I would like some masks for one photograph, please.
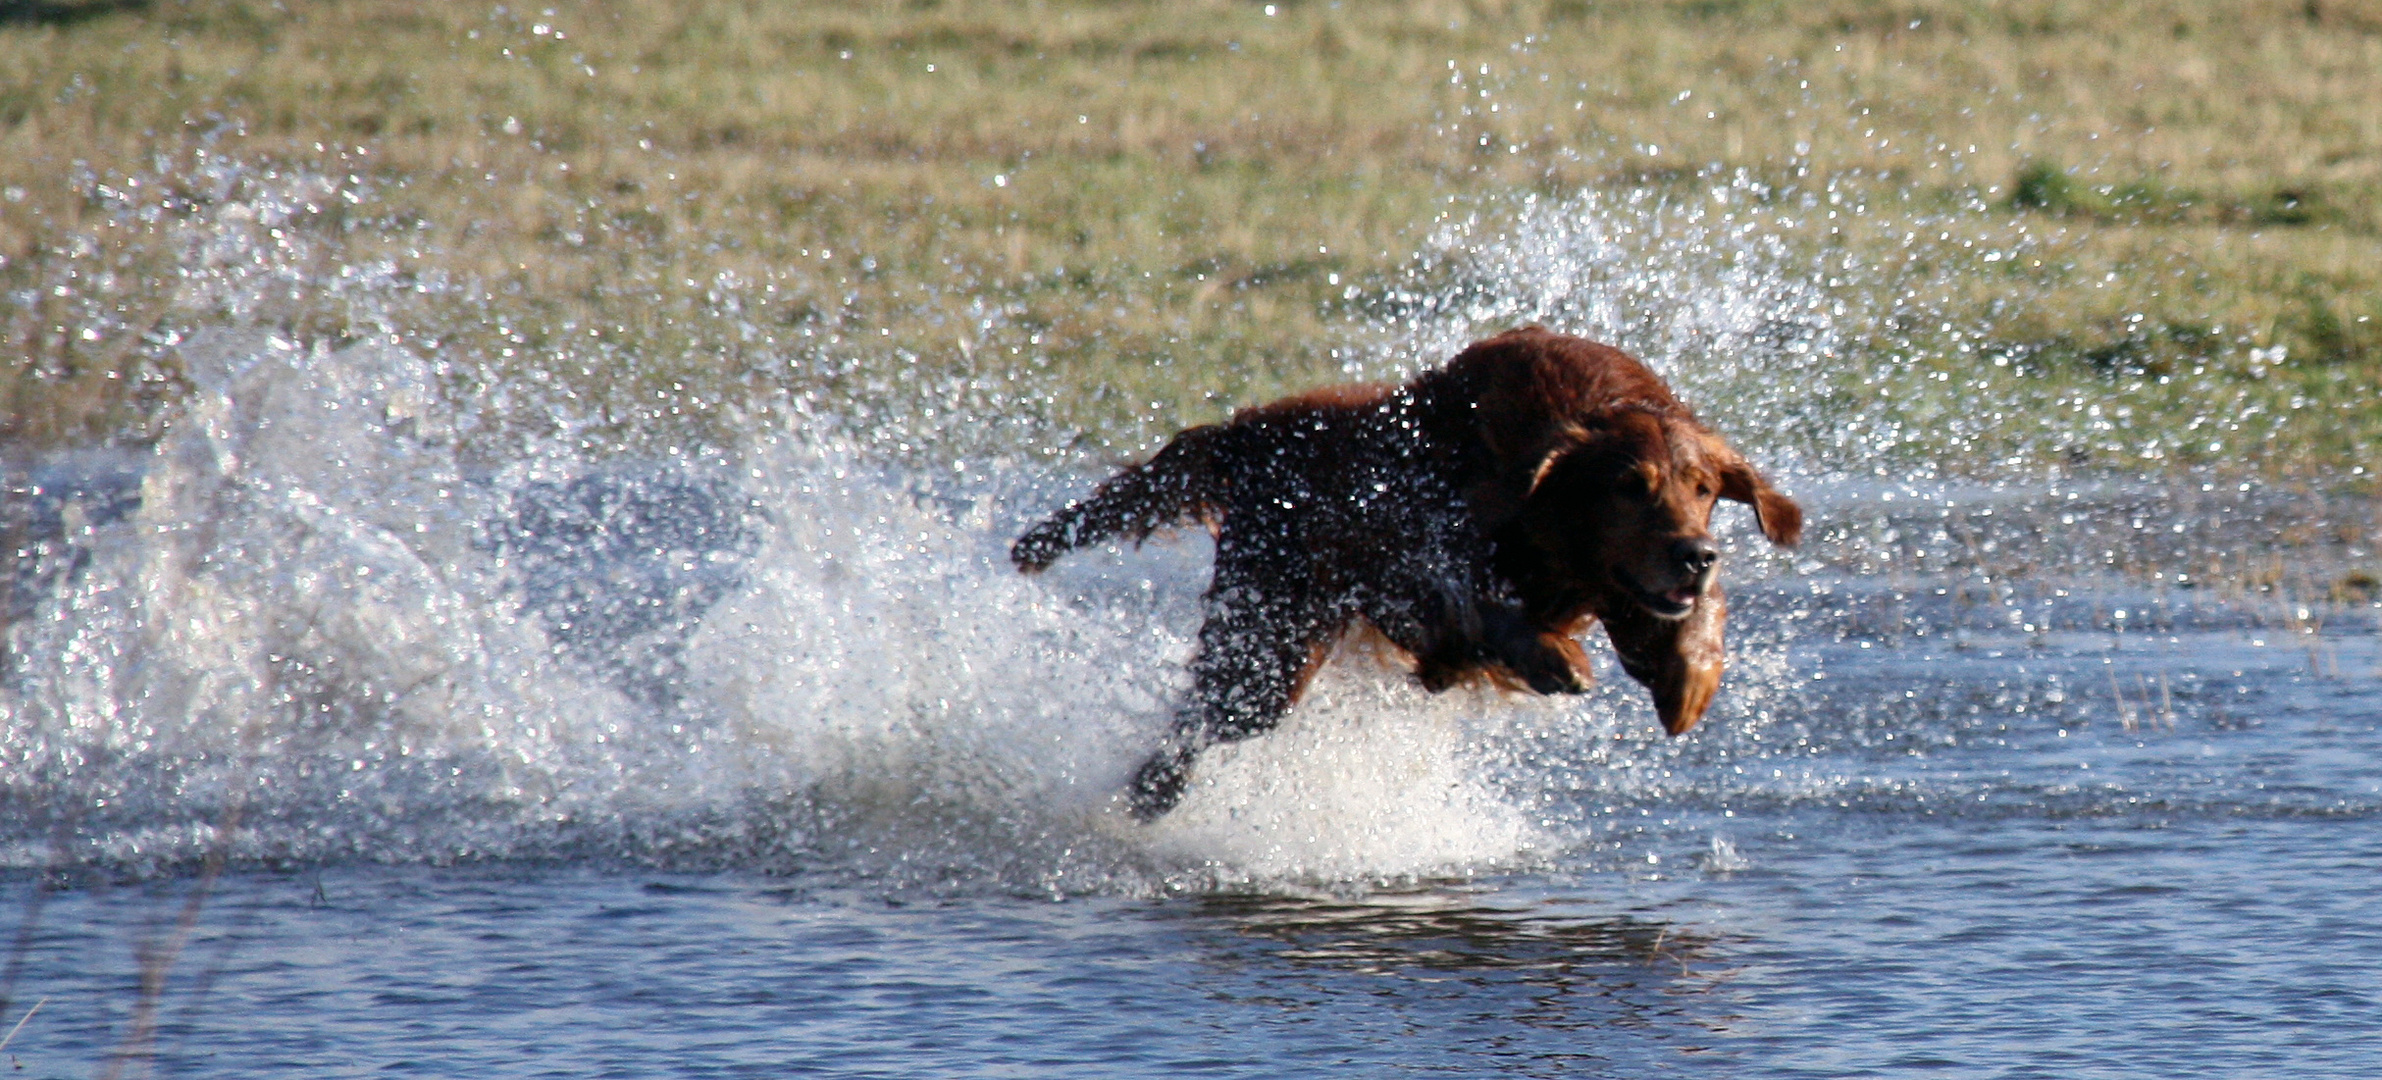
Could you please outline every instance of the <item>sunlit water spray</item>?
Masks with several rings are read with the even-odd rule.
[[[1621,851],[1645,814],[1805,802],[1886,804],[1997,797],[1991,785],[1825,755],[1903,738],[1949,744],[2025,715],[2075,716],[2096,691],[2065,670],[1923,697],[1829,675],[1869,639],[1908,634],[1993,646],[2065,634],[2239,622],[2246,608],[2202,600],[2206,557],[2306,506],[2208,486],[2186,500],[2152,483],[1878,478],[1916,422],[1859,396],[1902,373],[1850,369],[1848,335],[1885,333],[1911,297],[1866,302],[1843,262],[1807,261],[1786,238],[1800,209],[1726,178],[1689,201],[1642,191],[1523,201],[1513,214],[1449,223],[1364,333],[1391,344],[1351,373],[1392,379],[1447,356],[1481,328],[1536,321],[1638,351],[1814,510],[1814,538],[1801,553],[1773,553],[1724,505],[1736,647],[1725,692],[1693,738],[1664,743],[1641,692],[1609,663],[1586,698],[1524,701],[1482,692],[1427,696],[1352,647],[1279,733],[1209,754],[1184,808],[1153,827],[1130,824],[1116,795],[1180,698],[1208,551],[1195,535],[1124,553],[1084,552],[1037,579],[1010,570],[1004,545],[1020,526],[1098,478],[1000,458],[932,473],[843,436],[833,421],[762,431],[720,450],[590,461],[568,435],[464,452],[484,417],[442,388],[438,350],[375,313],[374,292],[422,287],[347,267],[329,277],[257,222],[343,191],[299,180],[194,217],[186,282],[222,327],[179,335],[167,347],[194,391],[155,449],[108,471],[62,463],[30,502],[42,560],[19,567],[1,704],[8,737],[6,865],[172,871],[217,852],[266,863],[584,859],[809,873],[894,888],[1004,889],[1038,894],[1354,883],[1472,874]],[[352,302],[356,337],[345,345],[299,344],[246,325],[280,291],[335,288]],[[2121,603],[2068,601],[2079,574],[2122,582]],[[984,418],[945,410],[905,435],[925,443]],[[2151,706],[2146,672],[2105,700]],[[1747,860],[1715,833],[1711,865],[1739,869]],[[2206,687],[2160,683],[2170,713]]]

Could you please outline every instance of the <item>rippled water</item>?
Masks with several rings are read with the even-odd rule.
[[[1390,305],[1404,343],[1379,368],[1435,355],[1475,320],[1541,319],[1634,342],[1805,500],[1813,538],[1779,555],[1725,508],[1734,633],[1731,677],[1703,728],[1666,743],[1642,694],[1607,663],[1595,694],[1559,701],[1421,692],[1351,649],[1280,733],[1213,753],[1181,811],[1146,829],[1119,812],[1117,788],[1166,723],[1196,622],[1205,540],[1078,556],[1033,580],[1007,569],[1005,540],[1092,477],[1018,454],[938,469],[815,429],[760,430],[738,447],[598,460],[566,446],[463,452],[477,405],[448,397],[434,344],[380,331],[333,349],[229,324],[172,343],[195,396],[154,449],[42,458],[12,474],[0,700],[0,896],[14,917],[0,1026],[25,1074],[1223,1075],[2371,1075],[2381,1058],[2380,628],[2349,572],[2369,564],[2373,508],[2320,486],[2058,474],[1990,481],[1900,464],[1907,421],[1794,407],[1858,328],[1756,228],[1623,198],[1548,207],[1510,236],[1455,232],[1424,279],[1456,285]]]

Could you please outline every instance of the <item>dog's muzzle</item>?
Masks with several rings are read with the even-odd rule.
[[[1651,613],[1665,619],[1682,618],[1692,612],[1696,603],[1710,587],[1719,555],[1718,546],[1706,537],[1687,537],[1673,541],[1666,552],[1665,567],[1670,583],[1667,587],[1649,587],[1617,571],[1615,576],[1633,598]]]

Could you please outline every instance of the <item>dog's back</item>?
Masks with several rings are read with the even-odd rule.
[[[1621,409],[1643,409],[1694,421],[1691,413],[1650,368],[1618,348],[1529,325],[1469,345],[1445,366],[1419,375],[1409,387],[1426,433],[1452,463],[1456,480],[1484,528],[1492,529],[1518,514],[1541,465],[1553,453],[1582,436],[1585,427]]]

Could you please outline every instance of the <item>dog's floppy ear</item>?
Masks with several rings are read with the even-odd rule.
[[[1698,599],[1693,610],[1683,619],[1661,619],[1635,603],[1612,603],[1598,613],[1625,672],[1651,690],[1660,720],[1668,734],[1675,737],[1694,727],[1708,707],[1723,677],[1725,602],[1718,584],[1713,585]]]
[[[1467,491],[1475,512],[1485,527],[1494,528],[1519,515],[1524,505],[1565,457],[1582,448],[1592,437],[1588,431],[1576,424],[1567,422],[1541,435],[1525,449],[1499,454],[1502,459],[1491,477]]]
[[[1539,493],[1539,486],[1567,458],[1584,453],[1607,453],[1612,456],[1627,453],[1645,453],[1640,449],[1648,439],[1660,439],[1660,427],[1638,415],[1628,415],[1609,427],[1599,423],[1595,430],[1567,421],[1546,439],[1546,448],[1534,458],[1536,464],[1529,472],[1529,485],[1521,489],[1524,499]]]
[[[1540,486],[1562,458],[1576,446],[1565,442],[1555,446],[1545,452],[1531,472],[1524,490],[1526,496],[1536,494]]]
[[[1804,517],[1799,505],[1773,488],[1749,463],[1732,451],[1725,455],[1719,469],[1721,497],[1750,505],[1755,509],[1760,527],[1767,538],[1776,545],[1793,546],[1799,542]]]

